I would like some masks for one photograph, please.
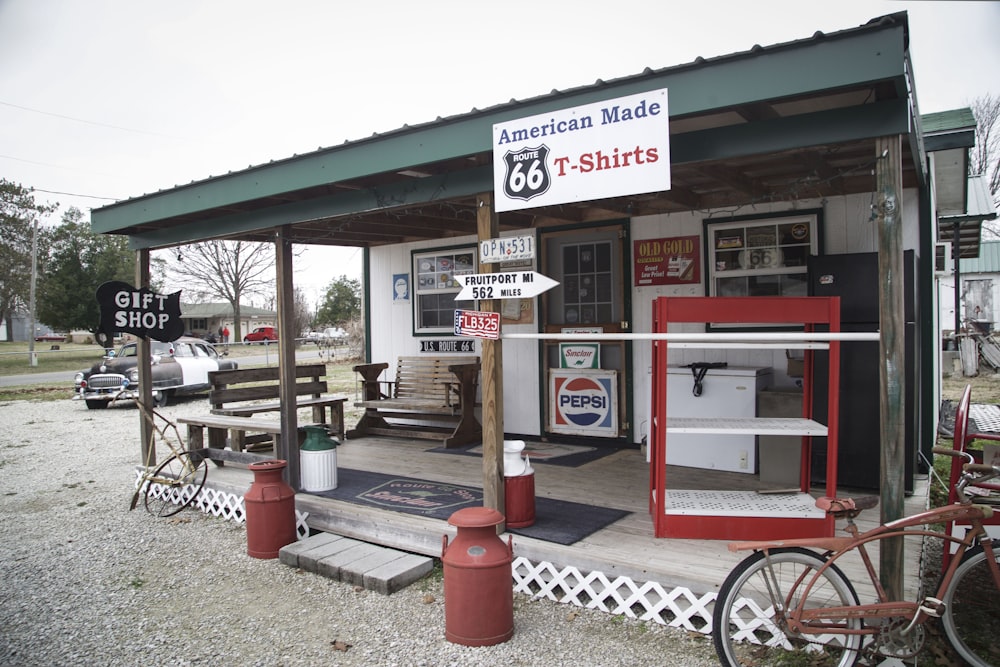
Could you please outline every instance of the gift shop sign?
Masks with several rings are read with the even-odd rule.
[[[634,241],[633,251],[635,286],[700,283],[700,236],[691,236],[638,240]]]
[[[145,287],[136,288],[129,284],[118,281],[110,281],[99,286],[96,295],[100,307],[101,329],[110,336],[115,332],[131,333],[144,338],[165,342],[171,342],[183,335],[184,325],[181,316],[179,291],[168,295],[157,294]]]
[[[652,91],[500,123],[493,126],[493,151],[495,208],[499,212],[659,191],[670,190],[669,139],[667,89]]]

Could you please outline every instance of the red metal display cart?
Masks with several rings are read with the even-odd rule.
[[[727,419],[724,414],[710,419],[667,417],[667,379],[668,340],[654,340],[652,354],[653,381],[651,391],[650,491],[649,508],[653,517],[655,537],[715,539],[768,539],[831,536],[834,530],[833,519],[816,508],[810,490],[811,438],[827,437],[826,495],[836,495],[840,351],[837,339],[818,343],[808,335],[824,328],[832,334],[840,331],[840,297],[658,297],[653,304],[653,333],[668,333],[670,323],[708,323],[722,325],[773,325],[777,327],[800,326],[802,332],[773,337],[780,342],[763,342],[764,336],[745,336],[750,342],[737,343],[730,334],[715,337],[735,347],[802,347],[805,351],[803,386],[803,413],[801,418],[779,418]],[[711,447],[711,434],[741,434],[799,436],[802,450],[799,488],[797,493],[772,494],[721,489],[686,491],[668,489],[666,455],[670,433],[694,433],[706,435],[705,447]],[[812,379],[815,361],[812,349],[829,349],[828,425],[822,425],[812,419],[814,398]],[[710,334],[705,334],[706,345],[718,346]]]

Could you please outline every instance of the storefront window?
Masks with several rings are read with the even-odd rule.
[[[461,289],[461,285],[454,276],[475,273],[474,248],[467,247],[413,254],[414,312],[415,329],[417,333],[454,333],[454,313],[456,309],[472,310],[476,304],[472,301],[456,301],[455,297]]]
[[[709,292],[710,296],[806,296],[808,292],[807,275],[807,260],[809,255],[818,253],[818,213],[800,214],[790,216],[706,222],[708,262]]]

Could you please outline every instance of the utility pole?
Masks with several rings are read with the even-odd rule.
[[[36,294],[37,268],[37,241],[38,221],[36,217],[33,223],[32,232],[32,260],[29,299],[29,305],[30,329],[28,337],[29,367],[37,367],[38,363],[34,345],[35,341],[36,325]]]

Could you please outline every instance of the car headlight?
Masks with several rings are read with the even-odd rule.
[[[74,383],[79,384],[83,381],[84,377],[84,373],[82,372],[77,372],[74,377]]]
[[[138,383],[139,377],[139,373],[137,369],[133,369],[128,372],[128,379],[130,383]]]

